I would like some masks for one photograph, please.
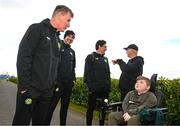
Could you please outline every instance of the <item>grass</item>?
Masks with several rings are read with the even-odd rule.
[[[87,108],[83,106],[78,105],[73,103],[70,103],[69,108],[74,111],[78,112],[84,115],[85,117],[86,115]],[[97,121],[99,121],[99,112],[96,110],[94,110],[93,116],[93,120],[94,119]],[[108,111],[106,114],[105,125],[109,124],[108,123],[107,121],[108,121],[107,117],[108,115]]]
[[[73,103],[70,103],[69,108],[74,111],[78,112],[84,115],[85,117],[87,109],[87,108],[83,106],[78,105]],[[95,111],[94,109],[93,118],[98,121],[99,119],[99,113],[96,109]]]

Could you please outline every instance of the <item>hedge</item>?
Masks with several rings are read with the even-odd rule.
[[[180,123],[180,79],[177,79],[169,80],[165,78],[161,77],[158,81],[159,89],[160,90],[165,94],[165,98],[166,106],[164,106],[168,108],[168,115],[166,117],[166,123],[170,125],[179,125]]]

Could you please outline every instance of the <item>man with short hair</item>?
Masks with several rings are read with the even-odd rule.
[[[108,124],[111,125],[119,125],[127,123],[127,125],[141,125],[139,114],[143,109],[148,108],[152,108],[156,106],[157,104],[157,99],[155,95],[151,92],[149,91],[151,84],[149,79],[143,76],[138,76],[135,85],[135,90],[130,91],[126,96],[124,100],[122,106],[122,110],[124,111],[117,112],[113,112],[109,114]]]
[[[75,52],[71,47],[71,45],[73,42],[75,38],[75,33],[71,30],[67,30],[64,35],[64,40],[62,44],[61,53],[61,61],[59,65],[58,72],[54,93],[52,97],[49,109],[45,120],[46,124],[46,125],[50,125],[51,119],[54,111],[61,97],[60,119],[60,125],[64,126],[65,125],[66,125],[67,112],[70,100],[70,98],[73,86],[74,86],[74,81],[76,81],[75,70],[76,63]]]
[[[44,125],[48,107],[53,93],[53,84],[57,76],[57,72],[58,64],[60,61],[60,57],[61,41],[59,38],[59,32],[64,32],[64,30],[70,26],[70,22],[73,17],[73,12],[67,7],[63,5],[57,5],[52,15],[52,19],[46,19],[39,23],[33,24],[29,27],[20,43],[17,60],[18,87],[17,93],[17,97],[16,110],[12,124],[13,125],[29,125],[32,119],[32,125]]]
[[[92,125],[93,113],[96,103],[97,98],[104,99],[108,99],[109,92],[111,87],[110,73],[109,62],[108,64],[108,59],[104,56],[107,49],[106,45],[106,41],[102,40],[98,40],[95,47],[97,51],[90,54],[86,57],[85,63],[84,76],[84,80],[87,85],[89,93],[88,96],[88,107],[86,115],[86,124],[88,125]]]
[[[144,60],[141,56],[137,56],[138,50],[138,46],[134,44],[130,44],[128,47],[124,48],[126,51],[128,57],[130,58],[128,62],[126,64],[122,59],[112,60],[113,64],[117,64],[119,65],[122,72],[119,80],[119,86],[121,94],[121,101],[125,100],[124,99],[124,98],[128,92],[134,89],[134,85],[136,81],[136,79],[140,74],[141,76],[143,72],[143,68]]]

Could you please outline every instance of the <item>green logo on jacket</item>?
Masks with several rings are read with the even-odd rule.
[[[28,105],[32,104],[32,99],[31,98],[27,98],[25,101],[25,104]]]

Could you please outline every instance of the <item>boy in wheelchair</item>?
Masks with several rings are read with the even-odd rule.
[[[139,114],[143,109],[148,108],[152,108],[156,106],[157,104],[157,99],[155,95],[151,92],[149,91],[151,84],[150,80],[147,78],[143,76],[139,76],[136,81],[135,88],[135,90],[130,91],[126,96],[122,104],[122,111],[118,112],[113,112],[109,114],[108,120],[108,124],[111,125],[121,125],[125,124],[130,125],[141,125]]]

